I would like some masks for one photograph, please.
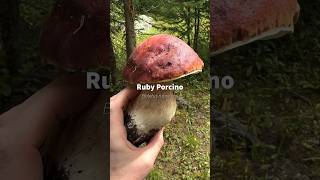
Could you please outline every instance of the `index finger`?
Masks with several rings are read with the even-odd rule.
[[[128,104],[130,100],[134,99],[138,94],[138,91],[133,88],[129,87],[127,87],[121,91],[117,94],[115,95],[110,98],[110,108],[118,108],[124,110],[127,105]]]
[[[120,144],[126,142],[126,132],[124,124],[124,116],[123,112],[129,101],[133,99],[138,93],[139,92],[132,88],[125,88],[125,89],[121,91],[117,94],[110,98],[110,141],[111,147],[116,147],[120,142]],[[123,141],[118,141],[121,139]],[[116,140],[116,141],[113,140],[117,139]]]

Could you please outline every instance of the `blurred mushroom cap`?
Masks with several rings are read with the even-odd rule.
[[[297,0],[213,0],[211,3],[211,42],[210,47],[211,55],[219,54],[223,52],[249,43],[258,40],[270,39],[279,37],[294,31],[294,25],[297,21],[299,16],[300,8]]]
[[[58,0],[44,24],[41,35],[40,42],[40,48],[42,56],[47,62],[61,67],[86,69],[109,65],[113,64],[113,55],[110,35],[110,5],[103,0]]]
[[[164,82],[173,80],[178,79],[187,75],[196,73],[201,72],[204,65],[203,61],[199,57],[195,51],[182,40],[174,36],[170,35],[161,34],[150,37],[146,40],[135,49],[129,58],[126,66],[123,71],[124,78],[131,83],[151,83]]]

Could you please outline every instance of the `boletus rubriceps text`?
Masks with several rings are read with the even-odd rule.
[[[123,71],[124,78],[131,84],[134,85],[139,83],[144,84],[159,84],[166,85],[175,80],[191,74],[201,72],[204,65],[203,61],[199,57],[196,52],[183,41],[178,38],[171,35],[160,34],[151,37],[146,40],[135,49],[129,58],[126,66]],[[172,90],[153,90],[155,91],[142,90],[138,96],[130,103],[125,111],[125,124],[127,132],[127,138],[133,145],[138,146],[149,141],[161,128],[171,121],[175,114],[177,105],[176,102],[176,98]]]
[[[297,0],[212,0],[211,3],[211,41],[210,48],[211,56],[213,56],[257,40],[265,40],[280,37],[286,34],[294,31],[294,25],[298,20],[300,11],[300,7]]]

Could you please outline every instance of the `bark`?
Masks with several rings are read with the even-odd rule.
[[[190,47],[191,43],[191,28],[192,28],[191,24],[191,20],[190,15],[191,10],[188,6],[187,11],[185,18],[187,27],[187,43]]]
[[[194,19],[195,17],[194,21],[195,19],[194,28],[194,42],[193,47],[196,52],[198,52],[198,42],[200,27],[200,10],[197,8],[195,8],[195,15]]]
[[[132,0],[124,0],[124,8],[125,20],[126,38],[126,46],[127,54],[127,58],[128,60],[135,47],[136,43],[136,38],[134,26],[134,20],[135,18],[133,4]]]
[[[112,83],[116,83],[116,74],[115,76],[116,70],[116,61],[113,48],[111,37],[111,29],[110,22],[111,24],[110,17],[110,9],[111,3],[110,5],[110,0],[105,0],[106,8],[106,16],[107,36],[107,43],[109,54],[109,58],[108,56],[110,63],[111,61],[110,67]]]

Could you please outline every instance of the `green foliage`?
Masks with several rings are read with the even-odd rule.
[[[320,3],[313,1],[299,1],[302,9],[300,20],[296,26],[295,33],[279,39],[258,42],[239,48],[216,57],[213,65],[214,73],[218,75],[230,75],[234,78],[236,83],[232,90],[214,90],[212,102],[222,114],[229,115],[229,119],[235,119],[248,127],[249,131],[260,141],[253,145],[238,137],[227,135],[220,145],[216,149],[214,156],[215,179],[320,179],[319,147],[320,129],[319,105],[320,99],[319,87],[320,77],[320,34],[318,30],[320,23],[319,19],[320,15],[318,10]]]
[[[18,47],[14,53],[18,59],[8,59],[9,55],[6,53],[7,49],[3,45],[3,41],[0,37],[0,113],[8,109],[12,106],[19,103],[29,96],[50,80],[54,71],[52,67],[43,65],[39,53],[38,47],[39,37],[41,29],[41,25],[46,15],[48,14],[53,2],[40,0],[27,0],[29,1],[22,0],[17,4],[19,11],[18,17],[19,21],[14,23],[18,30],[18,33],[14,35],[10,41]],[[16,64],[16,72],[10,72],[9,63]],[[2,27],[2,30],[4,30],[9,27]]]
[[[163,178],[163,173],[161,171],[155,170],[153,171],[149,174],[149,180],[162,180]]]
[[[208,66],[209,62],[208,56],[209,28],[209,0],[193,1],[189,0],[184,2],[178,1],[164,1],[162,0],[158,1],[134,0],[135,17],[136,21],[144,21],[139,15],[145,15],[153,19],[152,27],[145,32],[138,29],[136,29],[137,39],[138,44],[152,35],[163,33],[172,34],[180,38],[189,43],[191,47],[195,48],[195,42],[197,46],[196,50],[200,56]],[[124,18],[123,6],[122,2],[113,0],[111,7],[111,26],[112,38],[118,68],[120,71],[126,62],[126,56]],[[195,19],[199,17],[200,23],[198,37],[195,34]],[[200,14],[196,14],[198,10]],[[150,23],[149,21],[144,23]]]
[[[135,6],[139,13],[147,15],[153,18],[156,22],[153,26],[160,30],[159,31],[168,33],[173,34],[187,42],[191,46],[205,59],[207,59],[208,52],[209,36],[208,37],[209,29],[209,0],[186,0],[182,2],[173,0],[169,1],[156,1],[136,0]],[[197,38],[196,25],[197,19],[199,19],[199,24],[200,24],[198,37]],[[196,47],[195,43],[197,43],[199,47]]]

